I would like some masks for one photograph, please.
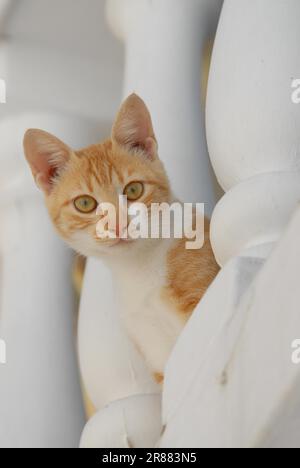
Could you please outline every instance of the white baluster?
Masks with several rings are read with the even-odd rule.
[[[299,4],[296,0],[286,2],[264,2],[263,6],[257,0],[246,6],[244,2],[229,1],[225,3],[214,52],[209,83],[207,114],[207,130],[211,159],[219,181],[227,193],[214,214],[212,230],[212,239],[217,258],[222,265],[230,258],[240,253],[248,247],[271,243],[278,240],[289,219],[299,197],[299,180],[296,172],[299,168],[299,109],[291,100],[293,79],[300,74],[298,52],[294,45],[298,39],[297,16]],[[246,18],[249,12],[249,18],[239,22],[237,18]],[[274,24],[278,24],[279,31],[274,31]],[[252,28],[256,28],[256,33],[252,35]],[[265,22],[264,13],[269,18]],[[286,30],[290,32],[286,38]]]
[[[227,193],[215,210],[212,222],[212,240],[217,259],[224,268],[199,306],[181,338],[169,363],[164,400],[164,421],[166,429],[161,446],[234,447],[300,445],[298,420],[300,411],[298,396],[299,368],[291,363],[291,344],[300,332],[299,308],[300,298],[295,278],[298,274],[298,245],[300,217],[298,213],[288,232],[274,251],[297,207],[300,197],[300,107],[291,102],[292,80],[300,75],[300,57],[297,49],[300,39],[299,19],[300,6],[298,1],[225,0],[214,49],[209,83],[207,109],[207,131],[211,159],[220,183]],[[290,395],[290,407],[286,396]]]
[[[0,366],[0,447],[77,447],[84,423],[84,416],[75,347],[75,307],[71,276],[72,253],[61,242],[50,224],[42,196],[35,187],[23,155],[22,140],[26,128],[41,126],[71,142],[76,134],[79,143],[84,140],[86,130],[82,121],[77,128],[74,121],[55,115],[26,114],[0,119],[1,156],[0,195],[0,338],[5,340],[7,364]]]
[[[126,46],[126,61],[124,97],[136,91],[146,101],[151,111],[160,148],[160,154],[166,165],[176,194],[184,200],[206,202],[208,215],[216,202],[207,152],[200,92],[200,64],[205,45],[214,32],[220,1],[189,0],[188,4],[179,0],[155,0],[150,2],[146,0],[110,0],[107,4],[109,22],[116,35],[124,41]],[[155,390],[140,361],[127,339],[119,330],[118,315],[113,302],[113,292],[109,274],[100,263],[93,261],[89,264],[81,312],[81,361],[86,385],[96,407],[101,408],[105,402],[137,395],[124,401],[124,407],[132,409],[134,415],[126,421],[130,428],[128,438],[138,443],[153,444],[153,432],[159,437],[160,433],[156,417],[160,404],[159,398],[141,396]],[[106,421],[110,419],[100,411],[86,429],[83,438],[83,445],[96,444],[109,447],[113,439],[116,446],[123,446],[126,441],[118,427],[124,427],[124,413],[120,404],[116,403],[118,410],[112,403],[109,408],[111,412],[110,424]],[[141,400],[146,413],[152,414],[152,419],[147,418],[143,440],[136,438],[140,430]],[[105,386],[102,380],[105,374]]]

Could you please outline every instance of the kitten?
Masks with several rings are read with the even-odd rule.
[[[96,227],[103,214],[98,208],[100,203],[110,202],[119,210],[119,195],[126,194],[130,203],[140,202],[150,207],[152,203],[171,203],[175,201],[164,167],[157,154],[157,144],[149,112],[145,104],[137,95],[133,94],[123,104],[113,126],[111,139],[79,151],[74,151],[55,137],[41,130],[28,130],[24,139],[25,154],[36,182],[45,195],[46,203],[52,220],[60,236],[80,254],[99,257],[106,261],[113,271],[122,306],[121,318],[129,335],[152,371],[157,382],[163,382],[166,361],[179,335],[190,316],[219,270],[212,251],[209,239],[209,221],[205,220],[205,242],[202,250],[186,250],[186,239],[121,239],[118,223],[115,227],[116,239],[100,239],[96,233]]]

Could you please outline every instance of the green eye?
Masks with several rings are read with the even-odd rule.
[[[88,214],[91,213],[96,210],[97,206],[98,205],[96,200],[93,197],[86,195],[82,196],[78,196],[74,201],[74,205],[77,210],[78,211],[82,213]]]
[[[128,200],[131,201],[135,201],[139,199],[143,195],[144,191],[144,187],[143,183],[139,182],[133,182],[129,184],[126,187],[124,191],[124,195],[127,196]]]

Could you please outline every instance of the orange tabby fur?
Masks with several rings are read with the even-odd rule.
[[[24,141],[25,153],[36,181],[45,194],[47,206],[54,225],[62,238],[81,254],[88,256],[98,256],[108,260],[113,259],[114,265],[118,261],[127,265],[128,277],[132,264],[138,273],[144,271],[147,279],[147,267],[149,263],[149,276],[153,275],[153,282],[157,281],[157,269],[161,265],[165,273],[161,285],[156,286],[160,290],[157,299],[154,287],[147,292],[149,298],[153,299],[153,308],[167,307],[165,323],[166,328],[174,313],[174,329],[170,334],[170,342],[158,363],[148,355],[151,346],[143,350],[143,338],[139,343],[138,332],[133,328],[134,321],[130,317],[129,333],[150,366],[157,381],[163,382],[164,365],[179,333],[215,277],[219,270],[214,258],[209,239],[209,221],[205,220],[205,244],[201,250],[186,250],[185,243],[186,239],[174,240],[163,249],[160,244],[162,240],[139,240],[129,243],[121,242],[115,245],[109,240],[102,240],[97,237],[95,227],[99,219],[99,213],[83,214],[75,211],[73,200],[82,195],[89,195],[99,202],[109,202],[115,205],[118,213],[118,196],[129,182],[143,181],[145,189],[140,201],[150,207],[152,203],[172,202],[175,200],[164,167],[157,154],[157,145],[149,113],[143,101],[135,95],[131,95],[123,105],[114,125],[111,139],[78,151],[74,151],[52,135],[39,130],[30,130],[26,133]],[[150,265],[157,254],[157,258],[152,271]],[[134,302],[130,302],[129,310],[134,307]],[[163,346],[163,337],[159,336],[160,340]]]
[[[163,294],[168,296],[171,301],[175,302],[177,309],[184,314],[187,320],[199,302],[216,275],[219,269],[215,262],[209,238],[209,222],[206,218],[205,223],[205,243],[201,250],[186,250],[186,239],[178,240],[168,254],[168,270],[167,283],[165,288]]]

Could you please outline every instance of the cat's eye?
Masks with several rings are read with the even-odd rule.
[[[143,195],[144,191],[144,187],[143,183],[139,182],[133,182],[129,184],[126,187],[124,191],[124,195],[128,197],[126,198],[130,201],[135,201],[139,199]]]
[[[74,205],[77,210],[78,211],[82,213],[87,214],[91,213],[96,210],[97,206],[98,205],[96,200],[93,197],[86,195],[82,196],[78,196],[74,201]]]

